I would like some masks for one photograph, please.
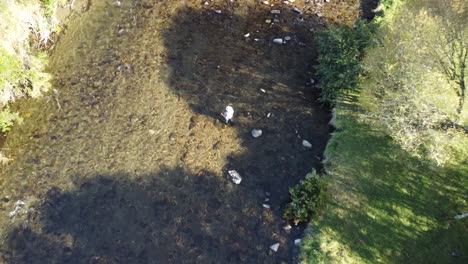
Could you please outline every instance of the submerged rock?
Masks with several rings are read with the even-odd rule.
[[[281,11],[279,10],[271,10],[270,13],[272,14],[276,14],[277,15],[281,13]]]
[[[281,38],[275,38],[277,39],[273,39],[273,42],[277,44],[283,44],[283,39]]]
[[[242,178],[238,172],[234,170],[229,170],[228,173],[231,178],[232,181],[236,184],[240,184],[242,180]]]
[[[9,216],[10,218],[14,218],[18,214],[26,212],[25,205],[26,205],[24,201],[18,200],[14,205],[15,207],[13,211],[9,212]]]
[[[307,140],[303,140],[302,143],[303,146],[307,148],[312,148],[312,144],[308,141]]]
[[[298,14],[302,14],[302,12],[299,8],[295,7],[294,9],[293,7],[293,11],[297,13]]]
[[[301,240],[302,239],[295,239],[294,241],[294,245],[298,246],[299,244],[300,246]]]
[[[257,138],[261,136],[262,134],[262,130],[260,129],[253,129],[251,132],[252,136],[255,138]]]

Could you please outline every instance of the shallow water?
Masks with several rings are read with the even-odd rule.
[[[292,241],[301,233],[298,227],[284,232],[281,213],[288,198],[288,188],[296,184],[314,167],[318,170],[328,135],[329,112],[316,101],[316,87],[306,84],[313,75],[311,71],[315,56],[313,45],[314,32],[323,26],[326,20],[315,15],[304,15],[302,20],[288,7],[281,5],[280,23],[273,25],[265,23],[265,19],[273,19],[268,7],[253,1],[213,1],[208,6],[188,1],[123,1],[120,7],[113,6],[113,1],[92,1],[89,10],[70,23],[58,42],[52,56],[50,68],[54,76],[54,91],[39,101],[22,101],[17,107],[28,116],[23,125],[15,127],[4,142],[4,152],[15,160],[0,171],[2,261],[9,263],[271,263],[292,262],[296,251]],[[354,1],[342,1],[325,7],[324,14],[338,13],[350,20],[357,14]],[[220,114],[229,103],[235,108],[233,124],[220,122]],[[244,179],[239,186],[227,179],[228,169],[236,169]],[[285,45],[273,45],[272,38],[289,36],[293,39]],[[26,203],[13,218],[8,216],[19,199]],[[249,134],[253,128],[261,128],[264,135],[255,139]],[[271,193],[269,210],[262,207],[267,192]],[[280,248],[275,254],[267,248],[278,241]],[[312,143],[312,149],[305,149],[301,143],[304,138]],[[214,9],[223,10],[220,15]]]

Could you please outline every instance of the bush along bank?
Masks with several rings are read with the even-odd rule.
[[[321,101],[333,107],[337,104],[337,99],[358,89],[358,80],[363,71],[361,61],[364,55],[366,48],[372,46],[375,41],[374,33],[377,28],[376,24],[362,20],[358,20],[353,27],[343,25],[339,26],[334,25],[319,33],[317,37],[318,63],[315,67],[321,93]],[[325,179],[318,175],[315,170],[296,186],[290,189],[291,200],[285,209],[284,218],[297,224],[300,222],[306,223],[314,216],[320,213],[326,202],[326,188],[327,184]],[[333,111],[330,126],[334,125],[335,114]]]
[[[324,100],[334,105],[335,119],[333,123],[336,128],[325,152],[326,194],[327,200],[320,213],[313,216],[310,231],[302,241],[301,258],[303,263],[433,263],[463,263],[468,261],[466,253],[468,221],[460,216],[467,212],[466,193],[468,186],[468,139],[466,134],[455,127],[439,125],[445,119],[460,126],[466,125],[466,107],[461,102],[463,81],[459,78],[467,75],[463,56],[453,59],[438,56],[438,54],[467,54],[466,38],[467,26],[468,5],[463,1],[387,1],[383,3],[383,15],[375,19],[364,32],[371,32],[371,40],[365,40],[366,45],[351,52],[334,50],[339,55],[323,53],[334,48],[319,49],[321,58],[334,58],[319,60],[318,71]],[[348,39],[359,38],[360,34],[350,29]],[[335,29],[330,28],[320,36],[325,36],[329,30],[335,30],[333,34],[340,36]],[[343,79],[338,71],[343,71],[350,75]],[[292,197],[293,201],[301,201],[306,198]],[[451,46],[445,43],[458,43]]]
[[[290,188],[291,202],[285,207],[284,218],[297,224],[301,222],[303,223],[309,221],[313,215],[317,214],[323,207],[326,201],[326,186],[324,182],[314,170],[312,173],[308,174],[304,180],[294,187]]]

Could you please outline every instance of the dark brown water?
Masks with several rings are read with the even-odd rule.
[[[4,142],[4,152],[15,160],[0,171],[1,260],[6,263],[272,263],[291,262],[296,250],[292,242],[300,233],[298,228],[283,231],[282,211],[288,199],[288,188],[296,184],[314,167],[319,169],[321,156],[328,138],[329,112],[317,102],[317,89],[312,85],[305,85],[313,77],[312,66],[315,59],[314,34],[328,19],[332,22],[352,20],[358,12],[354,1],[335,1],[322,7],[324,18],[311,13],[318,7],[311,5],[307,15],[298,16],[287,5],[277,4],[283,13],[275,18],[269,12],[272,8],[254,1],[212,1],[208,6],[196,1],[123,1],[118,8],[110,1],[92,1],[89,10],[70,23],[56,45],[50,66],[54,79],[54,90],[42,100],[22,102],[18,107],[29,116],[23,125],[15,127]],[[229,103],[235,108],[234,124],[226,125],[219,121],[220,113]],[[244,178],[240,185],[233,184],[225,175],[228,169],[236,169]],[[274,45],[272,39],[289,36],[291,40],[283,45]],[[262,129],[264,135],[255,139],[249,134],[253,128]],[[268,210],[262,207],[267,192],[271,193]],[[304,148],[301,143],[304,138],[312,143],[312,149]],[[280,242],[279,252],[273,253],[268,247]],[[278,18],[280,23],[268,24],[265,20]]]

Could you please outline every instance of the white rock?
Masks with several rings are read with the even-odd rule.
[[[279,14],[282,12],[279,10],[271,10],[270,13],[273,14]]]
[[[217,14],[221,14],[223,12],[220,10],[214,10]]]
[[[279,245],[281,244],[277,243],[272,245],[271,244],[270,248],[272,251],[277,252],[279,248]]]
[[[15,202],[14,206],[17,207],[24,207],[25,206],[25,202],[24,202],[20,200],[16,201],[18,202]]]
[[[292,226],[288,224],[284,226],[283,225],[283,230],[287,231],[291,230]]]
[[[257,138],[261,136],[262,134],[262,130],[260,129],[253,129],[251,132],[252,136],[255,138]]]
[[[281,38],[277,38],[273,40],[274,43],[279,44],[283,44],[283,39]]]
[[[267,113],[266,117],[269,118],[271,117],[271,112]]]
[[[266,90],[262,88],[259,90],[264,93],[266,93]]]
[[[265,203],[261,205],[263,206],[263,207],[267,209],[270,209],[270,205]]]
[[[227,106],[224,112],[220,114],[224,117],[224,118],[227,124],[233,117],[234,111],[234,110],[232,106]]]
[[[156,131],[151,129],[148,131],[150,135],[152,135],[156,134]]]
[[[242,180],[242,178],[238,172],[234,170],[229,170],[228,173],[231,178],[232,181],[236,184],[240,184]]]
[[[468,217],[468,213],[463,213],[465,214],[457,215],[454,217],[457,221],[458,220]]]
[[[300,246],[301,240],[302,239],[295,239],[294,241],[294,245],[298,246],[299,244]]]
[[[303,146],[307,148],[312,148],[312,144],[308,141],[307,140],[303,140],[302,143]]]
[[[269,5],[269,2],[267,1],[262,1],[263,4],[268,5]]]
[[[254,41],[258,42],[260,40],[257,38],[255,38]]]
[[[250,35],[250,33],[248,33],[243,36],[246,38],[248,38]]]
[[[265,22],[269,24],[272,22],[271,19],[266,19]]]
[[[18,200],[14,205],[15,207],[13,211],[9,212],[9,217],[12,218],[13,218],[18,214],[26,212],[25,206],[25,202]]]
[[[292,38],[289,36],[287,36],[283,39],[285,39],[285,41],[290,41]]]

